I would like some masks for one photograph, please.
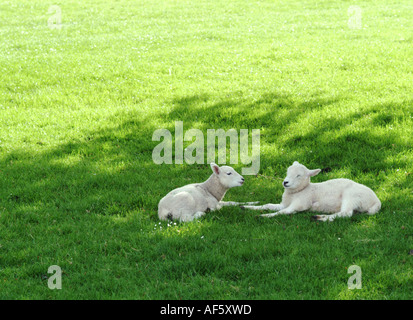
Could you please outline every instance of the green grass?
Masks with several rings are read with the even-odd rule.
[[[0,10],[0,299],[412,299],[413,199],[413,92],[413,10],[410,0],[386,1],[147,1],[56,1],[62,11],[62,29],[48,29],[50,1],[1,1]],[[174,132],[175,121],[184,121],[184,130],[199,128],[206,136],[206,129],[261,129],[261,166],[259,176],[246,176],[245,186],[228,191],[225,200],[279,203],[283,190],[281,183],[287,168],[296,159],[310,168],[332,168],[312,179],[316,182],[338,177],[351,178],[374,189],[382,202],[382,210],[375,216],[361,215],[328,223],[310,222],[311,212],[268,219],[256,219],[257,212],[226,207],[191,223],[158,223],[157,202],[174,187],[205,180],[211,172],[208,165],[157,165],[152,162],[153,132],[162,127]],[[62,290],[49,290],[47,269],[58,264],[63,270]],[[348,267],[355,264],[362,268],[362,290],[348,290]],[[350,29],[347,10],[351,4],[362,8],[362,29]],[[242,164],[233,166],[240,172]]]

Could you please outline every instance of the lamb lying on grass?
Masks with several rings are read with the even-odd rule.
[[[268,204],[260,206],[243,206],[243,208],[258,210],[274,210],[279,212],[261,215],[265,217],[271,217],[283,214],[292,214],[296,212],[311,210],[317,212],[334,213],[330,215],[316,215],[311,218],[322,221],[332,221],[338,217],[351,217],[355,211],[360,212],[366,212],[370,215],[377,213],[381,207],[381,203],[374,192],[369,188],[363,185],[348,179],[334,179],[319,183],[311,183],[309,178],[316,175],[321,171],[320,169],[310,170],[296,161],[287,169],[287,176],[283,182],[284,190],[281,204]]]
[[[160,220],[175,219],[182,221],[191,221],[202,216],[207,212],[220,209],[223,206],[234,206],[242,204],[238,202],[223,202],[222,200],[227,190],[233,187],[242,186],[244,182],[244,178],[235,171],[232,167],[226,166],[219,166],[211,162],[211,168],[213,173],[206,182],[200,183],[190,184],[173,190],[160,200],[158,207],[158,215]],[[259,202],[249,202],[245,204],[255,204]]]

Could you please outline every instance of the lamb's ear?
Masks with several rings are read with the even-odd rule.
[[[293,165],[299,165],[299,162],[298,161],[294,161]]]
[[[217,175],[220,173],[220,170],[218,165],[213,162],[209,165],[211,165],[211,168],[213,172]]]
[[[309,177],[315,176],[316,175],[320,173],[321,171],[321,169],[315,169],[313,170],[308,170],[308,173]]]

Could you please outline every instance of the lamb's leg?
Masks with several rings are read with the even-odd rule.
[[[206,212],[198,211],[200,212],[196,212],[194,215],[194,219],[198,219],[199,218],[206,214]]]
[[[193,215],[185,214],[187,215],[182,215],[179,217],[179,221],[182,222],[189,222],[193,220],[194,220],[194,215]]]
[[[242,209],[261,210],[273,210],[278,211],[284,209],[284,206],[281,204],[273,204],[269,203],[261,206],[253,206],[249,205],[245,206],[241,206]]]
[[[296,212],[296,210],[291,206],[288,207],[280,210],[280,211],[272,213],[267,214],[263,214],[260,216],[265,217],[272,217],[277,215],[288,214],[292,214]]]
[[[336,213],[328,215],[317,215],[312,217],[312,219],[320,221],[333,221],[337,218],[342,217],[351,217],[353,213],[354,212],[339,212],[337,213]]]
[[[312,219],[320,221],[334,221],[336,218],[341,217],[351,217],[353,214],[354,208],[355,210],[354,205],[351,200],[347,199],[347,201],[345,200],[344,199],[341,207],[341,211],[333,214],[327,215],[317,215],[312,217]]]
[[[205,212],[200,211],[193,214],[183,214],[180,218],[179,220],[182,222],[189,222],[199,218],[204,215],[205,215]]]
[[[259,202],[260,201],[252,202],[242,202],[226,201],[220,201],[219,204],[221,206],[235,206],[247,204],[248,205],[258,204]]]

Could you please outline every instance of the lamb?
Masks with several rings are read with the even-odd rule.
[[[326,213],[334,213],[330,215],[317,215],[312,217],[313,220],[326,221],[332,221],[338,217],[351,217],[355,211],[360,212],[365,212],[370,215],[377,213],[381,207],[381,202],[373,191],[368,187],[348,179],[334,179],[319,183],[311,183],[309,178],[316,175],[321,171],[320,169],[310,170],[296,161],[287,169],[287,176],[283,182],[284,190],[281,204],[267,204],[260,206],[242,206],[243,208],[257,210],[273,210],[278,212],[260,215],[264,217],[271,217],[283,214],[293,214],[293,213],[307,210]]]
[[[210,164],[213,173],[205,182],[190,184],[173,190],[160,200],[158,207],[158,215],[160,220],[179,220],[184,222],[191,221],[200,217],[212,210],[217,210],[224,206],[236,206],[243,203],[229,201],[229,202],[222,201],[227,190],[233,187],[242,186],[244,182],[244,178],[231,167],[227,166],[219,166],[214,163]],[[259,202],[249,202],[245,204],[255,204]]]

